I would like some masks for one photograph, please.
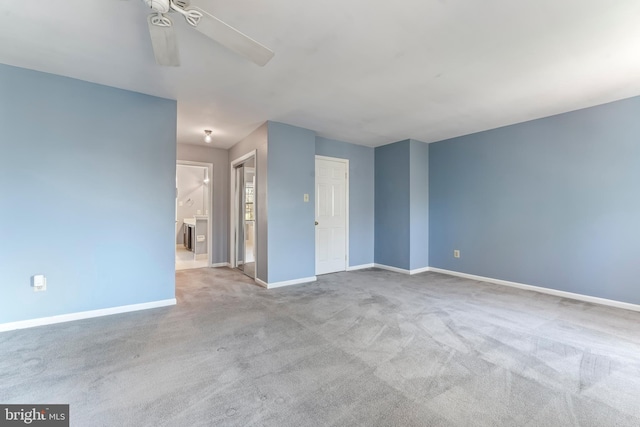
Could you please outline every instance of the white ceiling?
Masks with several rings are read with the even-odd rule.
[[[277,52],[275,56],[263,69],[194,32],[179,16],[171,15],[177,27],[182,66],[174,69],[155,65],[146,23],[148,11],[140,0],[62,0],[54,1],[14,0],[0,2],[0,62],[178,100],[178,142],[203,145],[204,129],[214,129],[214,146],[228,148],[268,119],[312,129],[323,136],[373,147],[406,138],[430,142],[625,98],[640,94],[640,0],[411,0],[389,1],[365,0],[198,0],[193,2]]]

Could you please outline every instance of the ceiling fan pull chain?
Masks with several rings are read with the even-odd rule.
[[[170,3],[170,8],[181,14],[185,17],[185,20],[192,26],[196,28],[199,22],[202,17],[202,13],[196,10],[186,10],[181,7],[172,1]]]

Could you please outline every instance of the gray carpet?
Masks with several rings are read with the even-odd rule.
[[[640,314],[431,273],[407,276],[376,269],[322,276],[316,283],[266,291],[238,272],[227,269],[202,269],[177,272],[179,306],[93,319],[0,334],[0,403],[71,403],[72,426],[207,426],[212,425],[319,426],[448,426],[640,426]]]

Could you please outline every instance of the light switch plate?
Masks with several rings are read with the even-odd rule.
[[[304,202],[309,202],[309,194],[304,194]]]

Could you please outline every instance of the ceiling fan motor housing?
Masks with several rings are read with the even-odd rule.
[[[143,0],[144,3],[150,8],[155,11],[159,13],[168,13],[170,9],[170,0]]]
[[[190,2],[187,0],[142,0],[146,5],[153,10],[158,13],[168,13],[171,9],[171,3],[180,8],[183,9],[189,6]]]

